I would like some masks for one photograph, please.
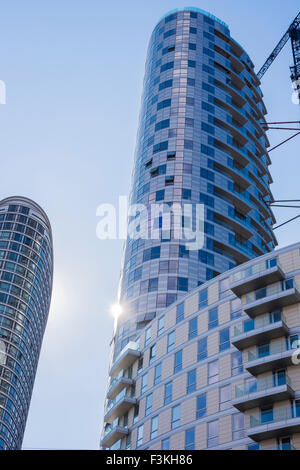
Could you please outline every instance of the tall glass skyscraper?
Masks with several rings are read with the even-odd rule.
[[[11,197],[0,201],[0,449],[8,449],[13,450],[21,448],[42,341],[47,321],[51,297],[53,272],[53,252],[51,228],[47,215],[35,202],[23,197]]]
[[[136,335],[138,331],[164,309],[193,289],[223,272],[251,259],[269,252],[276,246],[276,240],[271,227],[275,221],[269,205],[273,200],[269,185],[272,181],[268,168],[271,162],[267,150],[269,143],[261,124],[265,121],[266,110],[253,64],[247,53],[231,36],[228,26],[216,17],[197,8],[186,8],[168,13],[159,22],[153,31],[148,49],[134,169],[129,204],[143,204],[148,208],[153,204],[203,204],[205,209],[203,229],[205,235],[204,246],[196,250],[189,250],[183,240],[175,237],[173,226],[168,237],[162,232],[159,239],[126,239],[119,296],[123,309],[113,339],[114,358]],[[162,224],[161,215],[150,222],[158,229]],[[193,223],[185,218],[184,225]]]

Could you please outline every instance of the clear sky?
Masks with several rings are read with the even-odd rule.
[[[96,0],[12,0],[1,4],[0,27],[0,79],[5,81],[7,88],[7,105],[0,105],[1,198],[13,195],[27,196],[39,203],[48,214],[53,227],[55,258],[55,275],[53,300],[39,365],[24,442],[24,448],[41,448],[96,449],[99,444],[113,321],[109,311],[110,305],[116,300],[123,241],[99,241],[96,237],[96,207],[102,203],[117,203],[119,195],[126,195],[129,190],[147,44],[152,30],[161,16],[169,10],[188,5],[174,0],[115,0],[111,2]],[[234,38],[244,46],[259,69],[298,12],[299,0],[262,0],[196,0],[192,5],[209,11],[228,23]],[[289,67],[292,63],[291,48],[288,44],[262,81],[270,121],[299,120],[299,106],[292,105]],[[277,199],[300,199],[299,182],[299,138],[272,154],[273,193]],[[277,231],[280,246],[299,241],[300,220]],[[273,130],[270,143],[275,144],[285,137]],[[299,212],[277,212],[279,222]]]

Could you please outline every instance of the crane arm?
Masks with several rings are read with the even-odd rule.
[[[288,40],[291,36],[291,32],[297,28],[300,24],[300,11],[290,26],[287,31],[277,45],[266,61],[265,63],[259,71],[257,75],[260,80],[266,72],[270,66],[274,61],[285,45],[288,41]]]

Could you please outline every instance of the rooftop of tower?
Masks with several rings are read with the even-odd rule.
[[[212,14],[202,9],[195,7],[183,7],[185,8],[180,8],[174,9],[170,11],[165,14],[159,19],[158,23],[168,16],[175,13],[183,11],[192,11],[200,13],[209,17],[218,22],[222,25],[229,29],[229,26],[223,21],[218,18]]]

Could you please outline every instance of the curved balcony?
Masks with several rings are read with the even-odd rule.
[[[290,377],[286,376],[279,380],[274,377],[269,377],[264,379],[260,379],[251,384],[246,384],[235,387],[235,397],[232,402],[232,405],[240,411],[243,411],[265,405],[295,398],[295,393],[292,387]]]
[[[244,311],[252,318],[254,318],[260,314],[273,311],[300,302],[300,295],[298,287],[294,279],[290,279],[269,285],[253,292],[247,295],[243,307]]]
[[[133,385],[134,383],[133,379],[125,377],[121,377],[119,378],[115,378],[111,380],[109,389],[107,394],[107,398],[110,399],[114,399],[123,389]]]
[[[253,375],[257,375],[265,372],[272,371],[278,369],[285,368],[293,364],[292,357],[296,350],[292,343],[291,345],[288,338],[286,340],[265,345],[256,347],[256,349],[248,351],[248,361],[245,365],[246,370]]]
[[[101,447],[105,448],[109,448],[119,440],[128,435],[129,431],[127,427],[125,427],[117,425],[113,426],[114,425],[110,425],[105,429],[103,437],[101,441]]]
[[[248,437],[256,441],[264,440],[300,432],[300,412],[296,407],[296,411],[291,405],[272,410],[266,418],[261,413],[257,413],[250,416],[250,426],[248,430]]]
[[[128,394],[128,391],[124,388],[123,391],[117,396],[113,400],[109,400],[107,403],[106,412],[104,418],[104,422],[109,423],[113,423],[116,418],[120,418],[126,413],[137,403],[137,399],[135,398],[134,393]]]
[[[115,359],[110,369],[109,376],[118,375],[121,370],[125,370],[129,368],[141,354],[139,350],[138,344],[134,342],[129,342],[125,347]]]
[[[254,320],[246,320],[242,323],[239,324],[234,327],[234,335],[232,339],[232,343],[238,350],[243,350],[252,346],[257,345],[265,344],[270,341],[278,338],[288,336],[289,332],[289,329],[286,324],[285,318],[282,313],[279,311],[258,318]]]
[[[276,257],[272,259],[263,261],[250,266],[247,268],[235,273],[230,276],[230,288],[234,293],[236,295],[240,297],[250,292],[266,286],[277,281],[283,280],[285,277],[284,273]]]

